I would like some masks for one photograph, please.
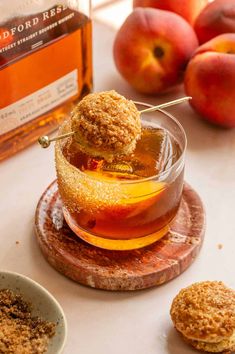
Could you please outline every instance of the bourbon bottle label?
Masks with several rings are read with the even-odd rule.
[[[53,41],[75,30],[79,27],[80,23],[77,13],[64,5],[59,5],[39,13],[25,16],[9,18],[6,22],[0,24],[0,69],[1,69],[36,49]],[[35,0],[31,2],[32,4]]]
[[[9,131],[37,117],[42,115],[70,98],[74,96],[78,93],[77,70],[75,70],[57,80],[52,83],[14,103],[0,110],[0,130],[1,134],[7,133]]]
[[[90,45],[85,43],[90,34],[88,28],[90,21],[86,16],[65,5],[57,5],[55,1],[28,0],[20,1],[12,0],[19,7],[11,11],[0,25],[0,136],[29,122],[61,105],[69,100],[77,99],[82,91],[85,81],[91,81],[90,68],[90,57],[87,49]],[[46,4],[46,8],[42,9],[41,3]],[[4,1],[0,0],[0,7]],[[58,2],[62,4],[66,1]]]

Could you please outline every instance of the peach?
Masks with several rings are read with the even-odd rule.
[[[160,9],[174,12],[183,17],[191,24],[193,24],[195,20],[203,8],[207,5],[208,1],[209,0],[134,0],[133,2],[133,6],[136,7],[151,7]]]
[[[201,44],[204,43],[217,36],[224,33],[235,33],[235,0],[215,0],[215,1],[207,5],[198,17],[195,23],[194,27],[198,37]]]
[[[215,124],[225,127],[235,127],[235,42],[235,34],[223,34],[215,38],[198,48],[188,65],[185,76],[185,88],[187,95],[192,96],[191,104],[194,109],[201,114],[203,118]]]
[[[185,68],[192,54],[198,46],[198,40],[191,26],[181,17],[176,14],[166,11],[149,8],[136,8],[128,17],[118,32],[116,36],[113,50],[115,63],[117,68],[121,74],[137,91],[148,94],[154,94],[166,91],[171,87],[182,82]]]

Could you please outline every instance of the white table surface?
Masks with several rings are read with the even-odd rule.
[[[0,269],[16,271],[32,278],[48,289],[57,299],[64,309],[68,322],[68,339],[64,354],[189,354],[195,351],[185,345],[173,329],[169,315],[169,309],[173,298],[181,288],[197,281],[210,280],[222,280],[235,289],[234,265],[235,260],[235,130],[225,130],[216,128],[200,120],[187,103],[170,109],[184,126],[188,137],[188,143],[186,167],[186,179],[200,194],[207,212],[207,225],[205,241],[199,256],[192,266],[180,276],[169,283],[153,289],[128,293],[110,292],[91,289],[77,284],[55,271],[44,259],[37,244],[34,233],[34,216],[36,204],[43,191],[55,177],[53,147],[44,152],[36,144],[22,152],[0,164]],[[133,91],[118,74],[114,66],[112,56],[112,44],[115,32],[96,22],[94,33],[94,74],[96,91],[114,89],[130,98],[157,104],[183,95],[182,89],[168,95],[157,97],[144,97]],[[223,248],[219,249],[217,244],[222,244]]]

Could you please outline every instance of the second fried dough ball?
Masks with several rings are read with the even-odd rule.
[[[222,282],[214,281],[205,281],[207,282],[196,283],[180,291],[173,301],[171,309],[171,317],[175,327],[183,336],[184,339],[195,348],[204,352],[217,353],[231,352],[235,350],[235,291],[225,286]]]

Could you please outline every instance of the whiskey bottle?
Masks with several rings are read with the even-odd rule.
[[[74,104],[92,90],[92,51],[91,34],[90,1],[70,0],[13,0],[9,1],[0,0],[0,131],[0,161],[24,148],[33,142],[41,135],[51,132],[56,129],[58,125],[70,112]]]

